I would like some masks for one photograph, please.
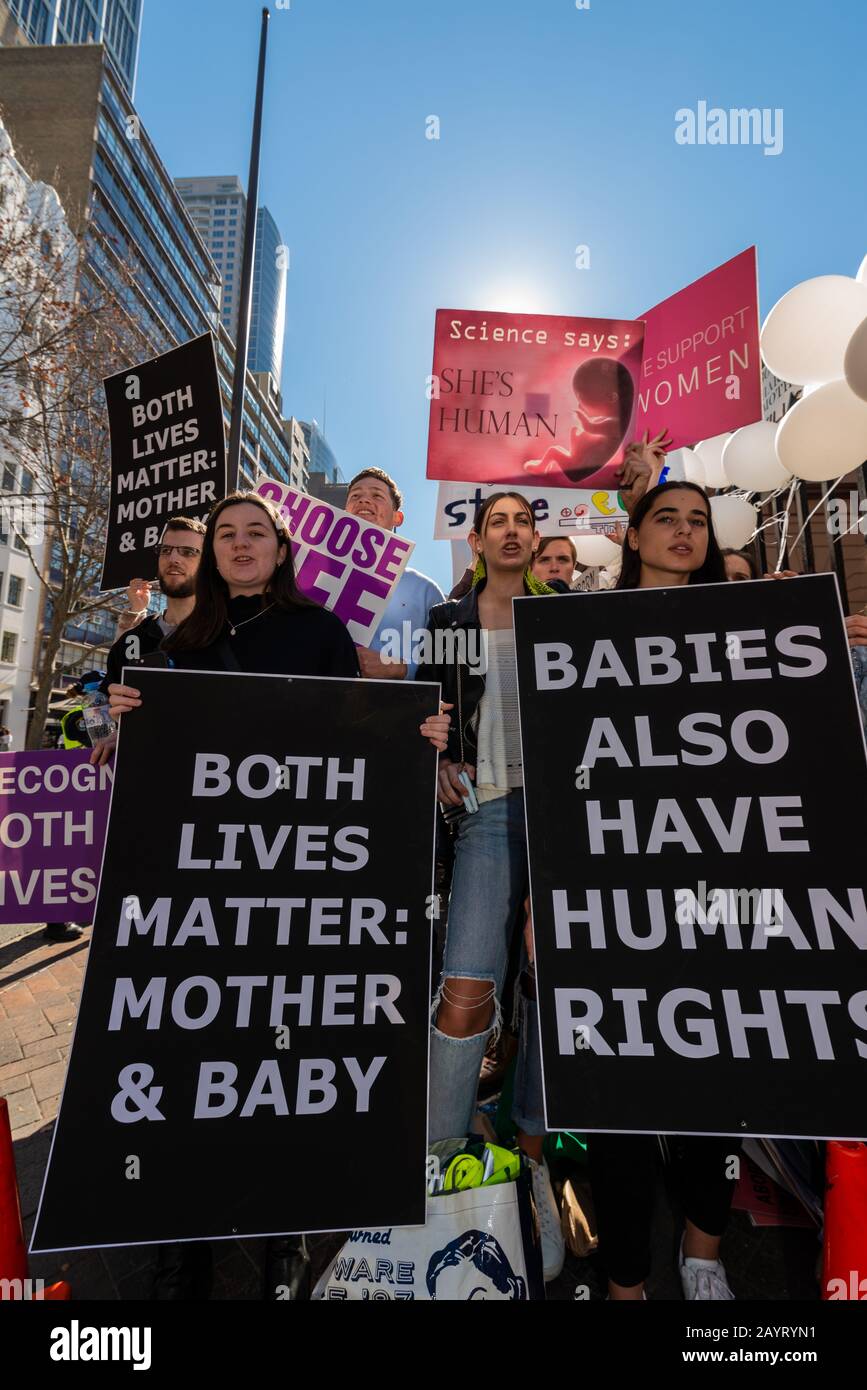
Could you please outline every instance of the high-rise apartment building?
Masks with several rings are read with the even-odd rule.
[[[134,96],[143,0],[0,0],[0,34],[3,42],[25,41],[33,45],[104,44],[128,94]],[[17,26],[18,34],[12,34],[8,21],[4,24],[4,8]]]

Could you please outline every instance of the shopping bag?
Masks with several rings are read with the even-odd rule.
[[[529,1173],[525,1170],[516,1181],[428,1197],[426,1225],[414,1227],[353,1231],[315,1289],[313,1299],[368,1301],[413,1300],[465,1301],[478,1300],[544,1301],[541,1252]]]

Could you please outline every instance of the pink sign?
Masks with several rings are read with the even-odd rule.
[[[442,309],[436,315],[427,466],[427,478],[526,487],[615,489],[626,446],[635,436],[636,400],[644,334],[643,323],[632,321]]]
[[[673,436],[673,448],[685,447],[762,419],[762,396],[756,247],[751,247],[645,313],[645,346],[638,393],[638,431],[649,430],[652,438],[666,427]]]
[[[387,603],[408,562],[414,544],[312,496],[300,492],[273,479],[260,479],[255,491],[274,504],[286,522],[289,531],[297,584],[303,594],[339,616],[358,645],[367,645],[376,631]]]

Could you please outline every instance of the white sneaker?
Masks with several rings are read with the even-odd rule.
[[[735,1297],[728,1283],[724,1267],[719,1260],[706,1260],[695,1258],[683,1258],[683,1237],[680,1245],[679,1266],[685,1300],[690,1301],[711,1301],[734,1300]]]
[[[545,1159],[540,1163],[530,1160],[533,1193],[539,1221],[544,1281],[549,1282],[557,1278],[562,1272],[565,1260],[565,1241],[562,1231],[559,1212]]]

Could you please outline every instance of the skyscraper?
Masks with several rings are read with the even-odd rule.
[[[0,20],[5,6],[30,44],[45,45],[103,43],[119,74],[127,93],[132,97],[134,93],[139,47],[141,17],[143,0],[0,0]]]
[[[238,176],[215,176],[176,179],[175,184],[179,195],[186,205],[193,222],[219,270],[223,284],[220,312],[221,322],[234,342],[237,338],[246,209],[246,198]]]
[[[221,321],[233,339],[237,342],[246,211],[246,200],[240,180],[235,176],[198,177],[176,179],[177,190],[187,207],[198,231],[220,271],[223,281]],[[255,374],[269,373],[276,396],[280,393],[285,329],[286,251],[277,225],[267,208],[258,209],[248,360],[248,369]]]
[[[225,425],[229,428],[234,370],[234,343],[219,317],[219,276],[217,267],[199,237],[190,214],[125,93],[116,66],[106,60],[104,48],[94,45],[39,47],[26,45],[0,47],[0,84],[5,122],[12,141],[28,153],[25,171],[30,179],[50,178],[64,206],[71,230],[85,239],[87,272],[99,275],[128,307],[139,331],[156,354],[209,331],[214,335]],[[278,410],[248,372],[244,413],[240,486],[250,488],[259,472],[300,487],[307,453],[286,430]],[[62,671],[71,674],[86,660],[94,666],[94,646],[104,646],[114,627],[96,614],[66,626],[60,656]],[[133,270],[134,298],[117,266]]]
[[[322,473],[329,484],[340,484],[346,481],[338,464],[334,453],[327,441],[317,421],[300,422],[309,453],[309,472],[312,474]]]
[[[267,208],[261,206],[258,211],[252,301],[250,337],[248,356],[248,369],[255,373],[270,372],[279,393],[282,377],[282,363],[285,329],[285,307],[287,270],[286,251],[276,224]]]

